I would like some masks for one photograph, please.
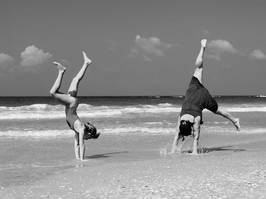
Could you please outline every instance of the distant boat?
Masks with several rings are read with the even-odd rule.
[[[266,96],[266,95],[260,95],[257,97],[260,97],[265,98]]]

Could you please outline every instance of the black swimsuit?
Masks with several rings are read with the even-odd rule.
[[[195,117],[200,116],[202,122],[202,112],[205,108],[213,112],[216,112],[218,108],[218,105],[214,98],[210,95],[209,91],[203,86],[195,76],[193,76],[190,83],[186,93],[184,101],[182,105],[182,111],[181,109],[180,117],[181,117],[186,114],[190,114],[191,115],[195,118]]]

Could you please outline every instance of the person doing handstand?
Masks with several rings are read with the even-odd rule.
[[[84,160],[85,149],[84,140],[93,139],[97,139],[101,133],[97,133],[97,129],[89,122],[83,123],[78,116],[76,110],[79,104],[77,96],[78,88],[79,84],[83,77],[88,67],[91,63],[91,61],[83,51],[83,57],[84,61],[83,65],[77,75],[73,79],[68,90],[68,93],[66,94],[59,92],[64,73],[67,69],[58,62],[52,62],[57,66],[58,70],[58,75],[56,80],[50,91],[51,95],[62,104],[65,106],[66,120],[69,127],[71,129],[75,132],[74,146],[76,159]]]
[[[185,136],[194,136],[193,145],[193,149],[192,154],[198,154],[198,144],[200,133],[200,126],[203,122],[202,121],[202,112],[205,108],[216,114],[220,115],[232,122],[238,131],[240,130],[240,126],[239,119],[234,117],[226,110],[218,106],[216,101],[210,94],[208,90],[204,87],[202,83],[203,69],[203,58],[207,42],[204,38],[201,42],[201,48],[196,60],[195,65],[196,66],[194,74],[187,90],[180,114],[178,118],[176,133],[173,141],[171,154],[177,152],[175,151],[181,152],[182,147],[184,143]]]

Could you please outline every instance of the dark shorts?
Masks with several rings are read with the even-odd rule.
[[[183,103],[181,112],[180,117],[185,114],[189,114],[193,116],[194,117],[201,116],[202,118],[202,112],[205,108],[215,113],[218,109],[218,105],[216,101],[210,94],[208,90],[201,84],[197,78],[193,76],[189,85],[189,87],[187,90],[185,98]]]

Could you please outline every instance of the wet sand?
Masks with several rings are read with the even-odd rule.
[[[184,153],[171,155],[164,154],[164,149],[169,150],[169,145],[174,135],[132,136],[127,135],[119,136],[104,135],[99,140],[86,143],[87,149],[87,161],[81,162],[73,159],[72,140],[68,139],[49,141],[50,151],[43,152],[43,158],[38,160],[37,168],[48,167],[54,168],[45,176],[41,176],[32,169],[31,175],[36,174],[38,178],[25,177],[26,181],[19,183],[7,183],[0,187],[0,194],[2,198],[124,198],[246,198],[265,198],[266,194],[266,139],[265,134],[257,135],[236,134],[228,136],[219,135],[203,136],[199,139],[202,154],[195,156],[188,153],[191,148],[190,141],[184,146]],[[37,154],[43,150],[47,141],[42,141],[35,146],[35,140],[30,147],[35,151],[27,153]],[[33,157],[31,161],[32,168],[36,168],[36,162]]]

